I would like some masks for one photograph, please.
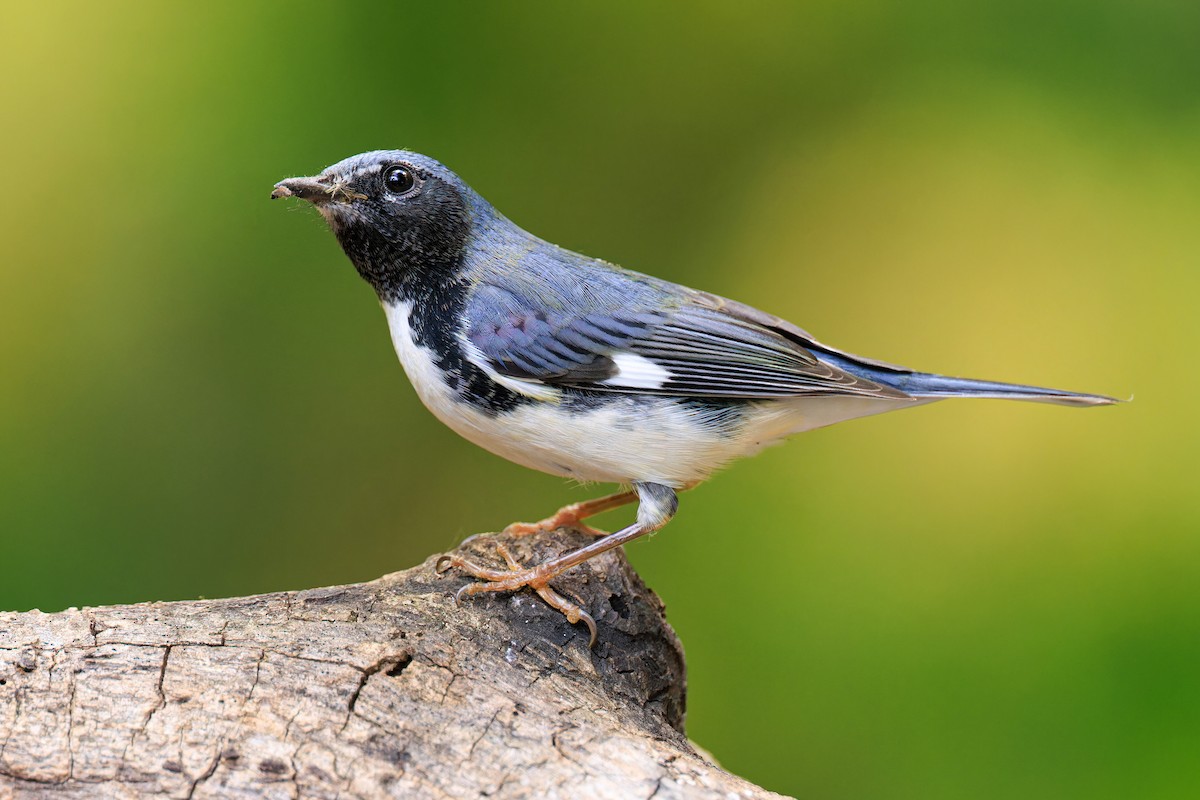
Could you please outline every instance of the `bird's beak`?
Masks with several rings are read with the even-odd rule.
[[[329,182],[316,178],[301,177],[286,179],[275,184],[271,195],[272,200],[284,197],[298,197],[319,204],[329,201],[332,197],[335,187]]]

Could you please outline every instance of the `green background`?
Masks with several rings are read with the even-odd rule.
[[[267,200],[272,183],[371,148],[410,147],[441,158],[519,224],[558,244],[748,302],[794,320],[833,345],[924,369],[1137,397],[1133,404],[1087,412],[1030,404],[950,402],[817,431],[746,462],[684,497],[676,522],[629,555],[665,601],[689,652],[690,735],[730,769],[769,788],[805,798],[1194,798],[1200,791],[1200,527],[1196,355],[1200,346],[1200,7],[1194,2],[991,2],[243,4],[9,4],[3,13],[0,55],[0,609],[24,609],[240,594],[366,580],[450,547],[462,537],[599,493],[510,465],[458,439],[421,408],[394,357],[378,307],[312,209]]]

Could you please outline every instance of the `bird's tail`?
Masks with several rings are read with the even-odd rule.
[[[1025,385],[960,378],[935,374],[911,372],[886,376],[891,380],[880,381],[915,397],[933,399],[955,397],[1006,399],[1050,403],[1081,407],[1113,404],[1119,400],[1107,396]]]
[[[887,365],[865,363],[848,358],[844,354],[821,352],[819,357],[847,371],[921,399],[964,398],[990,398],[1042,402],[1081,407],[1113,404],[1120,401],[1112,397],[1033,386],[960,378],[930,373],[915,372]]]

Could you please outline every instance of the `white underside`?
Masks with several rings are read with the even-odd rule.
[[[705,422],[703,413],[684,408],[672,399],[613,393],[612,402],[596,410],[569,411],[555,401],[559,390],[537,383],[503,379],[504,385],[540,400],[499,415],[488,415],[461,401],[446,384],[429,351],[415,344],[409,326],[410,304],[384,305],[395,350],[420,399],[438,419],[463,437],[497,455],[535,470],[585,481],[624,483],[648,481],[680,488],[696,484],[735,459],[751,455],[796,433],[854,418],[929,402],[837,396],[772,400],[757,402],[743,426],[733,435]]]

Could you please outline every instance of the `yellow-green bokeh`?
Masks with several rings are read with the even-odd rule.
[[[266,200],[272,183],[370,148],[406,146],[440,157],[518,223],[559,244],[746,301],[792,319],[831,344],[924,369],[1137,397],[1121,407],[1082,411],[1027,404],[947,403],[815,432],[745,463],[685,497],[677,521],[630,556],[665,600],[689,653],[689,733],[731,769],[772,789],[806,798],[1193,798],[1200,790],[1200,439],[1196,418],[1200,280],[1200,6],[1182,2],[922,2],[908,3],[565,3],[9,4],[0,34],[0,554],[0,608],[19,609],[251,593],[360,580],[411,564],[470,533],[541,515],[588,492],[505,463],[454,437],[421,408],[393,357],[378,307],[311,210]]]

